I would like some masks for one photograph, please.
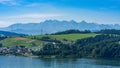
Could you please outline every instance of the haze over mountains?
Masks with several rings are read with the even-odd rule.
[[[18,33],[27,34],[31,35],[32,33],[32,35],[43,34],[48,34],[57,32],[62,31],[68,30],[71,29],[85,30],[98,31],[96,30],[107,29],[120,29],[120,25],[116,24],[113,25],[109,24],[103,24],[89,23],[85,21],[78,22],[71,20],[73,21],[65,21],[51,20],[46,20],[46,21],[39,23],[32,23],[24,24],[18,23],[20,24],[14,24],[4,28],[0,28],[0,30],[4,31],[8,31]]]

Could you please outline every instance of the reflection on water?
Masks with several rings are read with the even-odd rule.
[[[113,66],[120,66],[120,59],[96,59],[94,62],[94,64],[98,65],[102,65]]]
[[[80,59],[43,59],[33,58],[23,57],[7,56],[0,56],[0,68],[120,68],[120,60],[110,59],[84,59],[86,58]]]

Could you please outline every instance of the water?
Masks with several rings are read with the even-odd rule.
[[[80,59],[39,59],[35,58],[23,57],[7,56],[0,56],[0,68],[120,68],[120,60],[110,59],[84,59],[86,58]]]

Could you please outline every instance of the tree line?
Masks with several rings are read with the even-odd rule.
[[[89,30],[85,30],[81,31],[79,30],[71,29],[69,30],[63,31],[61,32],[53,33],[53,35],[57,35],[64,34],[68,34],[81,33],[91,33],[91,31]]]
[[[102,57],[117,58],[115,57],[120,58],[120,46],[119,42],[120,40],[120,36],[116,35],[99,35],[95,37],[86,38],[84,39],[80,39],[76,41],[73,43],[65,44],[61,42],[62,43],[57,44],[49,43],[44,45],[42,49],[39,50],[34,52],[33,50],[33,54],[44,58],[45,57],[53,57],[62,58],[60,57],[69,58],[67,57],[71,58],[76,57],[74,58],[78,57],[76,58],[85,57]]]
[[[94,33],[107,34],[115,34],[120,35],[120,30],[114,29],[104,29],[99,31],[95,31],[85,30],[79,30],[72,29],[64,31],[53,33],[53,35],[68,34],[72,34],[76,33],[80,34],[78,33],[82,34],[89,33]]]

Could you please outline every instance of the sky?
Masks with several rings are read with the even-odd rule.
[[[19,23],[39,23],[43,21],[51,19],[54,20],[54,19],[59,20],[68,20],[66,21],[74,20],[78,22],[84,20],[88,22],[96,23],[101,24],[120,24],[120,0],[0,0],[0,27],[4,27],[8,26],[12,24]]]

